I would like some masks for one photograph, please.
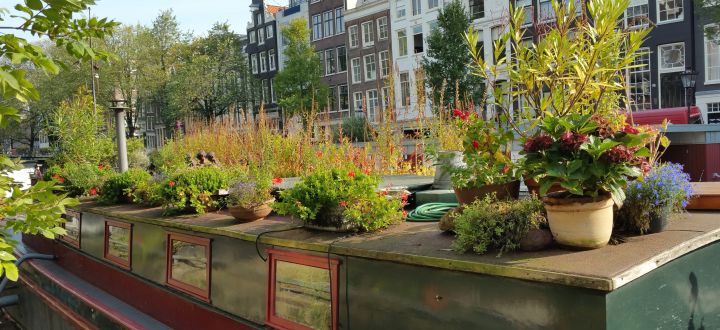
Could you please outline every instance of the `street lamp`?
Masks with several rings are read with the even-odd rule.
[[[680,75],[682,84],[685,89],[686,104],[688,109],[688,116],[690,116],[690,110],[691,106],[690,97],[690,90],[695,88],[696,83],[696,79],[698,74],[697,72],[691,69],[687,69],[682,73]]]
[[[116,124],[117,146],[118,150],[119,168],[120,172],[126,172],[128,169],[128,163],[126,142],[125,129],[124,125],[125,121],[125,111],[127,108],[126,101],[123,97],[121,90],[119,88],[115,88],[111,102],[111,109],[114,110]]]

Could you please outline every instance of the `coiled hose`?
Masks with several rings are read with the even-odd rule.
[[[458,207],[458,203],[426,203],[418,207],[407,214],[406,221],[411,222],[434,222],[438,221],[447,213],[454,208]]]

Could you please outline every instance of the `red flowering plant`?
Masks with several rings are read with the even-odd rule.
[[[279,192],[280,200],[272,205],[273,210],[282,215],[289,215],[298,218],[307,224],[316,226],[359,231],[369,231],[381,229],[402,219],[402,208],[405,202],[399,198],[390,198],[387,193],[378,192],[380,177],[373,175],[369,175],[358,169],[344,167],[342,168],[320,169],[305,176],[291,188]]]
[[[493,119],[485,120],[475,113],[456,110],[456,124],[465,134],[461,137],[463,149],[463,160],[465,165],[461,167],[448,168],[451,174],[453,186],[457,188],[471,188],[494,184],[503,184],[516,180],[518,174],[517,167],[511,158],[510,149],[515,136],[512,130],[504,128]]]
[[[624,114],[618,113],[609,121],[606,116],[584,114],[572,114],[562,117],[546,116],[540,124],[538,133],[525,139],[521,153],[525,155],[524,166],[529,176],[539,182],[541,194],[545,194],[553,184],[560,184],[566,191],[566,197],[579,196],[595,197],[601,195],[610,194],[617,204],[621,205],[625,197],[623,190],[629,179],[640,177],[649,169],[651,152],[647,145],[655,140],[656,132],[646,128],[626,125]]]

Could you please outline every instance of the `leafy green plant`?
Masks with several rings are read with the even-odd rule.
[[[271,194],[272,190],[272,180],[267,171],[256,168],[252,168],[249,174],[235,175],[228,191],[228,196],[226,200],[228,206],[238,206],[249,209],[262,205],[273,199]]]
[[[98,194],[98,191],[108,177],[115,172],[109,166],[101,165],[96,165],[85,162],[82,163],[70,162],[65,164],[56,172],[50,175],[50,179],[62,185],[65,191],[71,196],[94,196]],[[53,167],[51,171],[57,171],[58,167]]]
[[[403,215],[402,210],[404,200],[389,198],[383,192],[376,192],[380,178],[362,173],[357,173],[353,170],[327,169],[321,169],[304,177],[293,188],[285,190],[280,193],[280,201],[273,204],[273,209],[280,214],[291,215],[300,219],[307,223],[316,225],[340,227],[343,221],[349,222],[356,230],[369,231],[381,229],[401,220]]]
[[[190,168],[179,172],[171,177],[162,184],[161,195],[166,214],[180,211],[191,210],[199,214],[204,213],[206,209],[220,206],[220,200],[216,197],[220,189],[227,189],[229,186],[229,175],[220,168],[211,166]]]
[[[457,215],[454,220],[456,239],[453,243],[453,249],[460,252],[472,251],[478,254],[482,254],[493,248],[499,251],[498,255],[517,249],[521,240],[525,237],[529,230],[538,228],[546,222],[542,202],[534,196],[530,198],[510,201],[498,201],[493,195],[475,201],[465,207],[461,214]]]
[[[128,172],[111,174],[105,181],[99,193],[99,201],[106,204],[113,204],[127,202],[133,200],[133,191],[141,184],[151,180],[151,175],[142,169],[132,168],[127,171]]]

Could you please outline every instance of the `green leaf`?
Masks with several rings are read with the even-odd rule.
[[[14,263],[10,262],[3,262],[2,265],[6,274],[7,278],[12,281],[17,281],[19,277],[19,274],[17,266]]]
[[[42,3],[40,0],[25,0],[25,3],[30,9],[35,10],[40,10],[43,8]]]

